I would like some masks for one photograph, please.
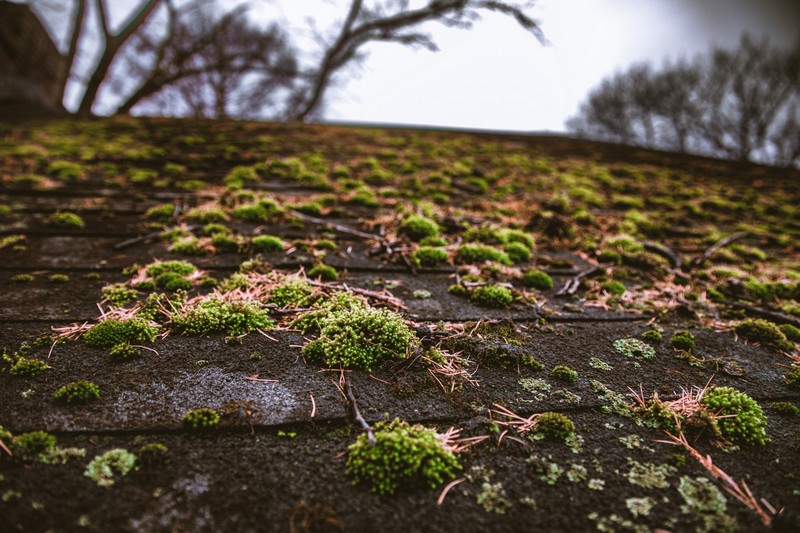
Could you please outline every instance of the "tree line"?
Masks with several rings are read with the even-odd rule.
[[[788,167],[800,165],[800,42],[792,49],[782,49],[771,45],[767,39],[757,40],[745,33],[736,49],[715,48],[693,60],[682,60],[668,64],[659,70],[646,63],[637,64],[624,71],[602,81],[589,95],[576,116],[568,120],[566,128],[582,137],[652,148]]]
[[[231,117],[306,120],[321,113],[326,93],[350,67],[365,59],[369,43],[384,42],[436,50],[436,42],[425,26],[429,21],[467,30],[484,13],[496,13],[513,19],[522,29],[544,43],[544,37],[538,22],[528,14],[532,2],[509,0],[432,0],[412,6],[408,0],[349,0],[343,18],[325,31],[314,30],[320,49],[310,57],[294,43],[292,35],[275,23],[263,27],[253,23],[247,13],[254,8],[243,4],[227,11],[215,0],[136,0],[121,23],[111,27],[111,0],[74,0],[54,5],[48,0],[31,0],[39,18],[66,17],[68,21],[63,40],[64,70],[61,76],[62,102],[68,93],[78,94],[75,114],[88,117],[102,109],[106,114],[126,114],[141,110],[155,113],[213,118]]]

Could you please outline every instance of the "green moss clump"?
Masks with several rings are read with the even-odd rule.
[[[53,274],[48,278],[50,282],[57,283],[69,283],[70,279],[68,275],[62,274]]]
[[[641,334],[641,338],[647,341],[655,343],[659,343],[663,341],[663,329],[657,326],[654,326],[649,330]]]
[[[466,288],[462,285],[458,284],[453,284],[448,287],[448,293],[454,296],[460,297],[464,297],[468,296],[468,292]]]
[[[291,323],[291,327],[299,329],[305,334],[315,334],[319,333],[321,328],[320,321],[335,312],[339,312],[362,308],[366,305],[363,299],[354,293],[344,291],[335,292],[330,298],[322,298],[313,304],[312,310],[303,313]]]
[[[477,305],[484,307],[495,308],[504,308],[509,306],[513,300],[512,292],[508,288],[495,285],[486,285],[475,288],[470,296],[470,300]]]
[[[64,160],[56,160],[49,164],[47,169],[47,173],[64,180],[78,180],[84,178],[84,169],[80,164]]]
[[[437,236],[441,229],[436,222],[421,215],[410,215],[404,219],[399,228],[399,233],[406,235],[415,242],[427,237]]]
[[[169,449],[166,446],[160,443],[147,443],[140,447],[136,454],[137,458],[137,468],[148,470],[160,466],[166,461]]]
[[[216,427],[220,420],[220,415],[216,410],[209,408],[202,408],[194,410],[188,411],[182,418],[181,420],[184,426],[195,430],[212,429]]]
[[[421,246],[411,253],[411,260],[414,265],[425,267],[433,267],[447,262],[448,258],[447,252],[443,249],[430,246]]]
[[[99,398],[100,394],[100,390],[98,386],[87,380],[80,380],[82,381],[73,382],[61,387],[54,396],[57,401],[69,404],[74,404],[87,403],[92,400]]]
[[[783,324],[779,326],[780,330],[790,342],[800,342],[800,328],[790,324]]]
[[[530,260],[531,256],[531,250],[523,244],[518,242],[510,242],[504,246],[504,251],[513,263],[522,263]]]
[[[27,283],[31,282],[35,279],[32,275],[28,274],[19,274],[15,275],[10,278],[12,282],[19,283]]]
[[[309,278],[315,279],[319,279],[322,281],[335,281],[338,277],[338,272],[334,267],[320,263],[309,270],[307,274]]]
[[[151,277],[155,278],[164,273],[169,272],[175,273],[185,277],[196,271],[196,267],[187,261],[174,260],[172,261],[160,261],[152,263],[146,267],[146,274]]]
[[[682,350],[687,351],[693,350],[696,346],[694,336],[691,332],[684,330],[675,332],[670,340],[672,347]]]
[[[268,310],[261,308],[258,302],[242,301],[233,301],[229,302],[218,298],[211,298],[188,306],[173,314],[170,323],[175,327],[185,333],[192,335],[201,335],[213,333],[225,333],[232,336],[244,335],[256,329],[265,330],[273,328],[275,323],[269,318]]]
[[[601,289],[609,294],[613,296],[620,296],[624,294],[627,289],[624,283],[616,280],[605,281],[601,286]]]
[[[649,345],[635,338],[626,338],[624,339],[619,339],[614,341],[613,346],[619,353],[627,357],[652,358],[655,356],[655,350]]]
[[[564,414],[555,412],[544,412],[536,420],[536,424],[534,429],[535,433],[546,439],[564,442],[574,434],[575,426],[573,422]]]
[[[576,371],[567,366],[563,365],[556,365],[552,370],[550,374],[551,378],[567,383],[573,383],[577,382],[578,374]]]
[[[121,343],[112,347],[109,351],[109,356],[114,359],[127,360],[141,356],[141,349],[129,343]]]
[[[437,247],[442,247],[447,245],[447,241],[440,236],[436,235],[434,236],[430,236],[422,238],[419,242],[420,246]]]
[[[753,342],[759,342],[770,346],[778,350],[790,352],[794,350],[794,346],[786,337],[784,333],[780,330],[778,326],[771,322],[763,319],[748,319],[737,323],[734,327],[734,331],[739,335]]]
[[[520,282],[525,286],[540,290],[549,290],[553,288],[554,284],[552,278],[545,272],[538,270],[528,270],[523,275]]]
[[[244,205],[234,208],[231,214],[234,218],[249,222],[267,222],[280,211],[274,202],[267,200],[262,200],[258,202]]]
[[[155,206],[147,210],[145,214],[146,218],[153,220],[163,221],[167,221],[173,218],[176,212],[176,206],[172,204],[160,204],[162,205]]]
[[[791,371],[787,373],[784,377],[786,383],[789,387],[794,388],[800,389],[800,366],[793,366]]]
[[[187,237],[185,238],[180,238],[176,240],[168,247],[168,251],[176,254],[189,255],[195,256],[204,254],[206,251],[201,245],[200,241],[194,237]]]
[[[63,212],[57,212],[50,215],[45,221],[47,225],[60,228],[71,228],[73,229],[85,227],[85,221],[77,214],[65,211]]]
[[[470,264],[481,263],[490,261],[509,266],[513,263],[507,254],[490,246],[466,244],[459,247],[456,255],[456,259],[461,262]]]
[[[12,440],[9,447],[16,458],[27,463],[38,460],[40,456],[45,455],[53,451],[56,445],[56,437],[44,431],[34,431],[18,435]]]
[[[753,444],[764,445],[769,441],[765,431],[767,420],[761,408],[757,402],[746,394],[729,387],[712,387],[705,392],[700,401],[708,409],[721,417],[716,420],[721,434],[725,438],[736,444]],[[729,417],[725,415],[734,415]]]
[[[134,290],[129,288],[122,283],[104,286],[102,289],[102,298],[110,303],[113,307],[120,307],[132,301],[136,300],[137,296],[137,292]]]
[[[420,343],[413,332],[405,325],[400,315],[385,309],[377,309],[367,305],[357,305],[347,309],[332,311],[319,318],[320,338],[309,343],[303,349],[303,354],[310,362],[323,362],[329,366],[342,365],[347,368],[356,368],[369,370],[375,365],[387,359],[403,359]]]
[[[352,476],[354,484],[361,482],[369,483],[373,492],[377,494],[392,494],[401,486],[410,488],[421,485],[426,485],[435,488],[446,480],[453,478],[461,467],[453,452],[444,448],[435,431],[419,424],[411,425],[404,421],[396,419],[388,423],[380,422],[375,425],[374,435],[376,443],[370,443],[367,435],[362,433],[349,448],[346,466],[348,474]]]
[[[312,286],[306,281],[302,279],[289,279],[274,287],[269,294],[268,302],[282,308],[290,307],[293,308],[301,308],[308,307],[312,301]]]
[[[114,475],[126,476],[134,467],[136,463],[136,456],[124,449],[119,448],[110,450],[94,458],[88,465],[84,473],[85,476],[91,479],[99,486],[107,488],[113,486],[115,482]]]
[[[198,208],[194,208],[189,211],[187,216],[192,220],[203,223],[208,225],[213,224],[220,224],[229,220],[228,216],[223,209],[216,207],[200,207]]]
[[[284,242],[278,237],[266,235],[255,236],[251,241],[251,245],[254,251],[261,253],[281,252],[284,251]]]
[[[38,359],[33,359],[20,356],[10,357],[4,354],[2,359],[11,366],[8,367],[8,372],[12,375],[19,377],[32,378],[50,368],[45,362]]]
[[[159,329],[157,325],[153,325],[149,321],[139,317],[134,317],[126,319],[108,319],[95,325],[83,335],[84,342],[88,345],[94,347],[109,347],[128,342],[144,343],[145,342],[152,342],[157,334]]]
[[[780,402],[774,402],[770,404],[770,408],[781,414],[788,416],[800,416],[800,408],[790,402],[784,401]]]
[[[157,287],[164,290],[173,292],[179,290],[186,290],[190,289],[192,285],[190,281],[176,272],[167,271],[162,273],[155,277],[154,282]]]
[[[238,252],[240,244],[239,241],[236,237],[221,233],[215,233],[211,239],[211,243],[217,251],[224,252]]]

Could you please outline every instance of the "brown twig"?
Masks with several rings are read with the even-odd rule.
[[[335,223],[304,214],[294,210],[287,210],[287,213],[294,217],[299,218],[317,225],[327,226],[341,233],[343,233],[364,239],[382,241],[383,239],[380,235],[363,232],[354,228],[341,224]]]
[[[777,512],[773,506],[763,498],[757,500],[743,479],[738,483],[729,475],[720,468],[714,464],[710,455],[703,455],[689,444],[680,426],[680,420],[678,424],[677,436],[665,431],[670,440],[658,442],[682,446],[692,456],[717,480],[722,483],[722,488],[741,503],[751,509],[759,518],[766,527],[770,527]]]
[[[375,446],[376,442],[371,426],[366,421],[361,414],[355,397],[352,388],[349,376],[345,376],[344,379],[345,394],[352,414],[357,424],[361,426],[366,433],[370,444]]]
[[[708,259],[718,250],[728,245],[749,235],[749,232],[737,232],[719,240],[711,246],[702,254],[694,259],[691,264],[693,266],[698,266],[704,261]]]
[[[667,258],[675,269],[680,269],[682,266],[682,260],[667,246],[651,241],[643,241],[642,244],[645,249]]]
[[[455,480],[454,480],[445,486],[437,500],[437,505],[442,505],[446,496],[450,490],[459,484],[465,481],[467,478],[460,478]]]
[[[576,274],[572,279],[568,280],[565,284],[555,295],[561,296],[566,294],[571,295],[577,291],[583,279],[593,274],[599,270],[600,266],[593,266]]]
[[[741,309],[752,315],[768,319],[773,322],[793,325],[800,328],[800,319],[787,315],[783,313],[749,305],[739,302],[726,302],[726,305]]]

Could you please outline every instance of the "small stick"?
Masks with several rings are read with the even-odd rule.
[[[311,415],[310,413],[310,418],[314,418],[316,411],[316,405],[313,393],[310,393],[310,398],[312,406]]]
[[[733,242],[741,239],[749,235],[749,232],[737,232],[719,240],[711,246],[701,255],[696,258],[692,261],[692,266],[697,266],[712,256],[715,252]]]
[[[599,270],[599,266],[593,266],[576,274],[571,280],[567,281],[563,287],[556,294],[560,296],[567,294],[571,295],[575,293],[580,286],[582,280]]]
[[[371,427],[362,416],[358,407],[357,402],[352,389],[350,378],[349,376],[345,376],[344,381],[346,396],[353,416],[355,420],[367,434],[368,439],[371,445],[375,445],[377,442],[372,431]]]
[[[304,214],[294,210],[287,210],[287,213],[295,217],[305,220],[314,224],[328,226],[341,233],[344,233],[364,239],[381,241],[384,239],[379,235],[363,232],[345,225],[331,222]]]
[[[682,266],[682,260],[667,246],[651,241],[645,241],[641,243],[645,249],[667,258],[675,269],[679,270]]]

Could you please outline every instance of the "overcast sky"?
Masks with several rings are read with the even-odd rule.
[[[396,44],[370,44],[368,58],[360,68],[350,70],[339,78],[340,85],[327,94],[324,120],[520,131],[564,131],[564,121],[575,113],[590,90],[605,78],[639,61],[649,61],[655,65],[708,51],[710,46],[735,47],[743,31],[789,46],[800,36],[800,0],[539,0],[528,13],[538,19],[549,43],[545,47],[508,17],[489,13],[470,30],[459,30],[431,22],[427,27],[441,51],[413,50]],[[307,19],[313,16],[320,31],[333,30],[346,14],[350,0],[220,0],[229,6],[247,1],[252,16],[264,24],[278,21],[303,48],[312,51],[315,46]],[[112,0],[112,25],[127,15],[134,4],[133,0]],[[67,20],[66,11],[56,9],[56,26]],[[411,0],[412,8],[429,0]],[[48,0],[49,5],[65,5]]]
[[[543,46],[506,16],[488,15],[467,32],[434,24],[429,26],[441,51],[412,50],[393,44],[371,44],[369,58],[359,70],[344,78],[345,84],[328,95],[325,119],[339,121],[353,121],[527,131],[563,131],[565,119],[574,114],[590,89],[604,78],[636,62],[648,60],[659,66],[668,58],[692,57],[714,45],[735,47],[743,31],[771,37],[775,42],[792,43],[799,33],[798,0],[539,0],[530,11],[539,21],[550,44]],[[260,9],[263,17],[272,17],[274,8],[298,36],[307,28],[304,18],[316,14],[321,28],[345,13],[348,1],[318,0],[278,0]]]

